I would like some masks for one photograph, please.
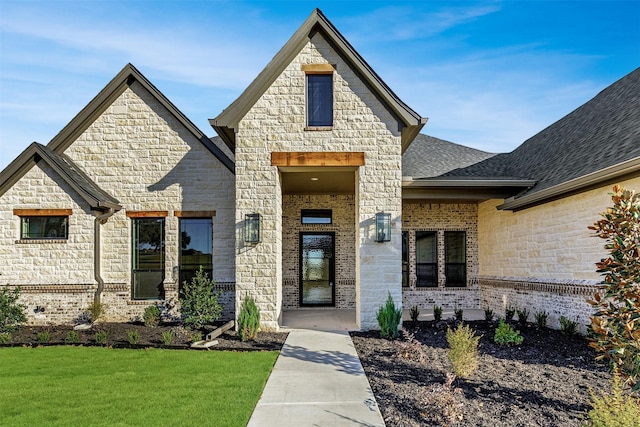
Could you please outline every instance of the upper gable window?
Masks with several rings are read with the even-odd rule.
[[[331,127],[333,124],[333,73],[324,73],[320,74],[306,74],[307,84],[307,127]]]

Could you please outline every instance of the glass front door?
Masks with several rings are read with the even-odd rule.
[[[335,233],[320,232],[314,233],[309,232],[300,234],[300,306],[334,306],[335,300],[335,293],[334,278],[335,272],[334,243]]]

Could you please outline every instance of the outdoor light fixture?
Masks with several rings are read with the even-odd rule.
[[[375,242],[385,242],[390,241],[391,233],[391,214],[382,212],[376,213],[376,229]]]
[[[245,216],[244,239],[245,243],[255,244],[260,242],[260,214],[256,213],[251,214],[246,214]]]

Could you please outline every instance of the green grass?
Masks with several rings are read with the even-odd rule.
[[[59,425],[114,426],[148,425],[165,426],[213,425],[220,426],[245,426],[256,404],[277,357],[278,352],[245,352],[166,350],[158,349],[138,350],[91,347],[52,346],[35,348],[0,348],[0,425],[7,426]]]

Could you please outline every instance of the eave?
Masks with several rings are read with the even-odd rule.
[[[535,185],[536,180],[529,180],[507,179],[503,180],[489,179],[447,179],[437,178],[415,179],[404,177],[402,184],[402,200],[421,200],[477,202],[492,199],[504,199],[520,193]]]

